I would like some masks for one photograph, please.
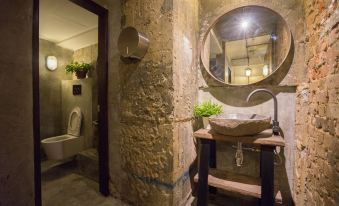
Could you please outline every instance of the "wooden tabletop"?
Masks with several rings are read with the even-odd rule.
[[[280,136],[276,136],[272,134],[272,129],[266,130],[258,134],[251,136],[239,136],[241,137],[228,136],[216,133],[212,130],[208,129],[199,129],[198,131],[194,132],[194,136],[197,138],[201,139],[205,139],[221,141],[232,142],[241,142],[247,144],[265,145],[278,146],[285,146],[285,142],[283,138]]]

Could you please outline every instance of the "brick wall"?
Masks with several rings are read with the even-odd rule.
[[[337,0],[304,0],[305,24],[305,66],[307,71],[308,79],[306,83],[299,85],[297,94],[296,135],[297,140],[295,174],[295,197],[296,205],[335,205],[339,203],[339,156],[338,152],[339,142],[339,96],[338,51],[339,47],[338,38],[338,21],[339,17]]]

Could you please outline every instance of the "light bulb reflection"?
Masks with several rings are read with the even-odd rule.
[[[252,73],[252,69],[248,68],[246,68],[245,71],[245,76],[250,77]]]
[[[263,70],[262,69],[263,76],[267,76],[269,74],[269,70],[268,65],[264,65]]]
[[[271,37],[272,40],[275,41],[276,41],[278,37],[274,34],[272,34]]]
[[[242,30],[243,29],[247,29],[248,28],[249,22],[247,20],[243,20],[241,23]]]

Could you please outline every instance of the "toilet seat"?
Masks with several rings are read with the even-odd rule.
[[[45,144],[52,143],[53,143],[65,141],[69,140],[73,138],[77,138],[75,136],[66,134],[64,135],[62,135],[53,137],[47,138],[41,141],[43,143],[47,143]]]
[[[79,107],[75,107],[70,114],[69,117],[68,125],[67,130],[67,134],[79,137],[80,135],[80,130],[82,117],[81,110]]]

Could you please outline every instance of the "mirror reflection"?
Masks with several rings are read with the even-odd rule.
[[[290,48],[290,44],[291,38],[290,33],[285,22],[279,14],[267,8],[258,6],[246,6],[230,11],[218,19],[209,31],[205,37],[204,44],[204,48],[202,56],[203,63],[208,72],[217,79],[227,84],[238,85],[245,85],[254,83],[264,79],[274,72],[285,59]]]

